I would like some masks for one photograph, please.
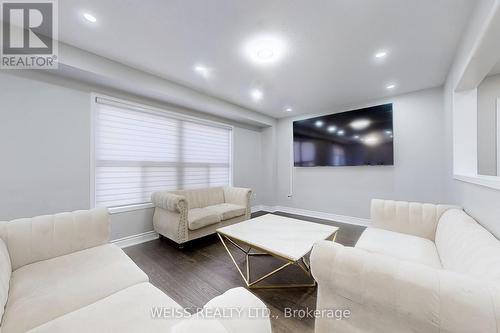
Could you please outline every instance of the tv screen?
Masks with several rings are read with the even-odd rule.
[[[393,111],[392,104],[386,104],[367,108],[344,112],[297,121],[293,122],[294,150],[294,166],[299,167],[334,166],[381,165],[394,165],[393,146]]]

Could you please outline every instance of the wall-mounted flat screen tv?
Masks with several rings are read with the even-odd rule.
[[[393,108],[391,103],[377,106],[296,121],[293,124],[294,150],[294,166],[299,167],[336,166],[381,165],[394,165],[393,130]]]

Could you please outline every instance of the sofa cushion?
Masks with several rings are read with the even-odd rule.
[[[206,208],[215,212],[219,215],[221,220],[227,220],[236,217],[244,215],[246,212],[246,208],[245,206],[228,203],[221,203],[223,204],[214,205],[206,207]]]
[[[173,191],[172,193],[178,194],[184,196],[188,202],[188,208],[203,208],[207,206],[219,204],[224,202],[224,191],[222,187],[214,187],[212,188],[205,188],[189,190]]]
[[[475,276],[492,280],[500,281],[500,241],[472,218],[463,211],[454,209],[447,211],[441,218],[437,226],[436,239],[436,246],[444,268],[450,270],[457,272],[475,275]]]
[[[365,230],[356,244],[356,248],[360,248],[367,251],[386,255],[395,258],[427,265],[431,267],[438,268],[442,268],[436,247],[434,243],[428,239],[372,227]]]
[[[9,290],[9,286],[11,275],[11,270],[12,270],[11,266],[10,257],[6,245],[0,237],[0,322],[2,321],[2,317],[4,312],[4,308],[7,302]]]
[[[115,245],[107,244],[24,266],[12,272],[10,287],[10,292],[2,324],[2,333],[18,333],[23,332],[106,297],[112,294],[135,284],[148,281],[148,278],[122,250]]]
[[[221,220],[220,215],[216,212],[212,210],[205,208],[192,208],[194,209],[189,209],[188,214],[188,225],[189,229],[194,230],[199,229],[208,225],[219,223]]]
[[[172,327],[179,323],[182,319],[171,319],[169,311],[177,309],[182,311],[181,307],[173,300],[150,283],[141,283],[122,290],[103,299],[30,330],[29,333],[65,333],[110,332],[171,332]],[[161,312],[162,309],[166,309],[165,313]],[[164,313],[167,317],[162,317]]]

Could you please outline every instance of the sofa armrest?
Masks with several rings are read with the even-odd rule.
[[[220,322],[229,333],[272,333],[269,315],[269,311],[264,303],[258,298],[245,288],[239,287],[229,290],[221,295],[214,298],[205,305],[204,309],[219,310],[222,312],[223,309],[237,309],[240,311],[233,311],[231,317],[221,319]]]
[[[318,283],[318,308],[347,307],[352,309],[352,315],[347,326],[357,328],[361,331],[370,325],[370,331],[399,332],[454,332],[458,333],[475,332],[497,332],[497,320],[500,320],[500,293],[497,288],[477,278],[449,271],[439,269],[370,252],[364,250],[340,245],[332,242],[323,241],[315,244],[311,257],[312,272]],[[332,327],[342,329],[346,324],[331,319],[319,318],[316,324],[319,332],[331,331]]]
[[[461,209],[460,207],[449,205],[438,205],[434,204],[387,200],[373,199],[371,202],[371,218],[373,226],[391,231],[403,233],[434,240],[438,222],[443,213],[449,209]]]
[[[226,203],[230,203],[240,205],[244,205],[242,206],[249,207],[250,205],[250,200],[251,192],[252,192],[250,188],[230,187],[224,187],[224,199]]]
[[[188,204],[185,196],[180,195],[176,194],[166,191],[162,191],[160,192],[154,192],[151,197],[153,204],[158,207],[168,210],[172,212],[182,213],[183,211],[188,209]]]
[[[108,243],[110,235],[110,223],[109,214],[106,208],[98,208],[90,210],[85,210],[21,219],[0,223],[0,236],[7,246],[12,264],[12,271],[25,265],[40,261],[49,259]]]

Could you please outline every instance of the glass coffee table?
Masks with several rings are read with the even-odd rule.
[[[306,258],[310,252],[315,242],[322,240],[330,240],[334,241],[339,227],[325,225],[271,214],[267,214],[262,216],[228,226],[217,229],[217,233],[221,241],[248,288],[280,288],[303,287],[315,287],[316,283],[311,275],[310,264]],[[260,282],[292,265],[299,267],[312,281],[304,284],[262,284]],[[272,256],[283,261],[282,265],[259,278],[251,280],[250,256]],[[241,270],[228,246],[228,242],[245,254],[246,275]]]

